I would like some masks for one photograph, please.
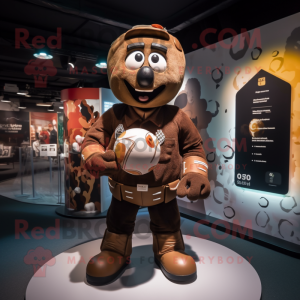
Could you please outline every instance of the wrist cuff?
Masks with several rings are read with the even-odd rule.
[[[104,148],[104,147],[99,144],[93,144],[86,146],[82,151],[81,155],[82,155],[83,162],[84,162],[89,158],[95,153],[99,152],[101,153],[105,153]]]
[[[182,176],[184,176],[188,173],[192,172],[199,173],[207,177],[208,177],[208,167],[207,162],[204,158],[197,156],[191,156],[183,159],[182,174]]]

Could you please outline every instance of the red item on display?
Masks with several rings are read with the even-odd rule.
[[[40,132],[40,141],[45,144],[49,144],[50,142],[49,132],[44,130]]]

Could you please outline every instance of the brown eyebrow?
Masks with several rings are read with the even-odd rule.
[[[127,52],[133,49],[138,48],[144,48],[145,46],[146,45],[142,42],[138,42],[140,43],[133,43],[128,45],[127,48]]]
[[[151,49],[155,49],[160,50],[166,53],[167,51],[167,47],[164,46],[160,44],[156,43],[152,43],[151,45]]]

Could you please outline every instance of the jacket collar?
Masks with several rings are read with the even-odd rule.
[[[158,127],[160,127],[162,123],[163,119],[163,112],[162,107],[154,108],[156,109],[144,113],[144,117],[142,117],[143,112],[141,109],[137,109],[137,113],[134,108],[128,105],[125,114],[125,118],[126,127],[128,128],[134,123],[137,121],[143,122],[147,121],[151,121],[153,123]]]

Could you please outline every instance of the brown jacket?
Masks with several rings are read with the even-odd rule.
[[[110,109],[102,115],[86,134],[85,140],[83,148],[89,145],[97,143],[112,150],[115,142],[114,131],[119,124],[123,124],[125,130],[133,128],[142,128],[155,134],[158,129],[161,129],[165,136],[165,141],[162,145],[160,159],[154,170],[144,175],[137,176],[129,174],[121,169],[116,174],[112,176],[113,180],[126,185],[135,186],[138,184],[146,184],[150,187],[165,185],[180,178],[182,163],[181,165],[182,158],[190,156],[199,156],[205,159],[205,154],[201,137],[195,126],[186,114],[182,110],[175,106],[169,105],[165,105],[156,109],[150,116],[144,119],[137,114],[132,107],[122,103],[123,104],[116,104]]]

